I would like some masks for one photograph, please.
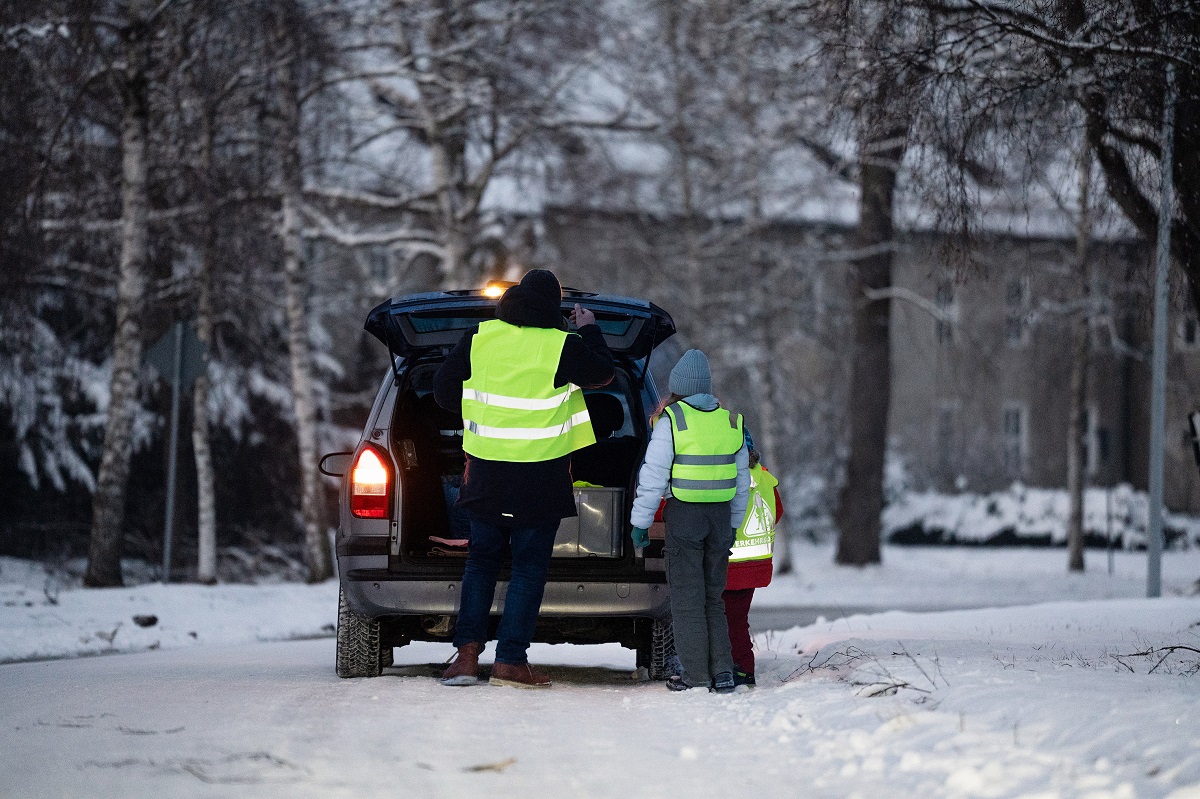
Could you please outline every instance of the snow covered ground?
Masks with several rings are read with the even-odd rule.
[[[298,583],[211,586],[149,583],[126,588],[89,591],[78,588],[78,580],[59,572],[48,575],[40,564],[0,556],[0,663],[24,660],[331,636],[336,629],[337,581],[314,585]],[[793,547],[794,573],[777,577],[769,587],[755,592],[754,610],[771,610],[777,626],[787,626],[787,609],[814,610],[830,619],[865,610],[934,610],[991,607],[1069,600],[1136,598],[1146,595],[1146,554],[1141,552],[1114,551],[1111,576],[1106,551],[1089,550],[1086,555],[1088,570],[1082,574],[1067,574],[1065,549],[1057,548],[884,547],[883,565],[858,569],[833,566],[833,545],[798,544]],[[1200,590],[1200,546],[1163,554],[1163,595],[1188,597]],[[797,619],[814,619],[813,612],[804,612]]]
[[[46,573],[40,564],[0,557],[0,662],[238,643],[332,636],[335,632],[338,590],[336,580],[314,585],[299,583],[248,585],[147,584],[117,589],[83,590],[74,581]]]
[[[997,607],[931,612],[830,613],[829,621],[757,635],[759,687],[724,697],[699,691],[671,694],[658,684],[632,682],[633,653],[616,646],[534,646],[531,658],[548,667],[557,684],[550,691],[442,687],[433,679],[451,650],[446,645],[416,644],[395,650],[396,665],[378,679],[341,681],[333,675],[333,640],[278,640],[328,634],[335,615],[336,584],[241,586],[154,585],[98,591],[45,589],[45,575],[21,561],[0,560],[0,656],[8,660],[118,650],[134,654],[0,665],[0,796],[457,796],[496,794],[541,797],[796,795],[823,797],[1160,797],[1200,799],[1200,597],[1191,593],[1200,571],[1200,550],[1164,554],[1164,599],[1144,600],[1145,554],[1117,552],[1110,578],[1104,552],[1088,551],[1089,573],[1068,577],[1063,549],[885,548],[883,566],[862,570],[834,567],[828,546],[798,546],[796,575],[778,578],[757,600],[778,608],[800,603],[825,608]],[[150,615],[157,621],[143,628],[132,619]]]

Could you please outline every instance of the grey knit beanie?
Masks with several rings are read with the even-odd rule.
[[[668,387],[672,393],[686,397],[695,394],[706,394],[711,393],[711,376],[708,359],[702,351],[693,348],[684,353],[670,373]]]

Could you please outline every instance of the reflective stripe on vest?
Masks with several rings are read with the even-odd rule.
[[[538,440],[556,437],[565,434],[575,426],[589,421],[587,410],[572,416],[568,421],[558,426],[537,428],[497,427],[482,425],[470,420],[465,420],[465,430],[469,431],[477,436],[509,440]]]
[[[681,501],[703,503],[731,501],[736,492],[737,474],[736,455],[744,443],[742,416],[719,406],[711,411],[698,410],[683,402],[676,402],[666,408],[665,412],[671,423],[675,452],[670,483],[672,495]]]
[[[738,528],[729,560],[735,562],[770,559],[773,554],[773,546],[775,535],[775,521],[774,488],[779,482],[760,466],[755,466],[751,471],[751,484],[750,499],[742,525]]]
[[[464,419],[463,450],[473,456],[490,460],[517,462],[536,462],[562,457],[595,441],[582,390],[573,384],[555,388],[554,379],[568,333],[563,330],[514,326],[499,320],[482,322],[472,339],[470,352],[471,376],[463,385],[462,415]]]
[[[464,388],[463,395],[464,400],[472,400],[493,406],[526,410],[546,410],[555,409],[569,400],[571,393],[581,390],[576,386],[569,383],[563,391],[549,398],[543,399],[532,399],[513,397],[471,389]]]

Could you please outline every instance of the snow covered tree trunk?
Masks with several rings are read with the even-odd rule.
[[[284,278],[289,357],[301,479],[301,507],[304,535],[304,547],[309,582],[320,582],[332,576],[332,564],[328,541],[323,529],[321,509],[321,489],[317,466],[318,440],[314,369],[307,302],[309,287],[302,255],[301,222],[300,218],[303,186],[300,150],[300,112],[294,50],[290,57],[282,57],[276,71],[279,90],[281,171],[281,212],[278,233],[284,250]],[[280,39],[286,42],[286,31]]]
[[[473,288],[478,280],[467,271],[471,245],[464,215],[467,204],[465,195],[467,127],[466,108],[462,107],[463,99],[473,92],[462,59],[450,58],[439,62],[438,75],[441,81],[421,87],[421,93],[425,136],[430,144],[437,198],[439,231],[444,248],[441,266],[443,289]],[[441,5],[436,14],[429,14],[424,29],[425,37],[435,52],[450,48],[455,44],[450,5]],[[447,111],[458,106],[452,114]]]
[[[1067,457],[1067,477],[1069,501],[1067,536],[1069,558],[1068,571],[1081,572],[1085,570],[1083,521],[1084,517],[1084,497],[1086,478],[1085,445],[1088,433],[1087,412],[1091,314],[1089,305],[1091,284],[1088,250],[1090,242],[1090,196],[1091,150],[1085,139],[1080,159],[1079,185],[1080,193],[1076,248],[1076,270],[1080,279],[1084,307],[1075,325],[1075,337],[1070,384],[1070,396]]]
[[[217,574],[215,515],[215,478],[210,440],[210,427],[208,411],[209,395],[209,366],[213,341],[214,314],[212,292],[212,273],[216,255],[216,222],[212,199],[212,145],[213,139],[212,120],[210,116],[206,121],[201,157],[205,186],[206,205],[202,247],[197,278],[198,290],[196,324],[197,336],[203,347],[203,369],[194,386],[192,439],[197,476],[198,544],[198,560],[197,579],[200,583],[211,584],[216,582]]]
[[[890,300],[886,293],[891,285],[895,244],[893,212],[897,173],[904,155],[907,124],[892,118],[885,107],[904,103],[890,81],[882,81],[874,89],[874,98],[863,111],[860,147],[860,217],[854,240],[857,256],[851,272],[853,307],[853,349],[848,413],[849,445],[845,483],[840,491],[836,520],[839,532],[836,559],[838,564],[863,565],[881,562],[881,519],[891,377],[890,344]]]
[[[440,266],[443,289],[457,289],[474,287],[474,282],[467,273],[467,266],[469,245],[466,233],[460,223],[459,215],[462,204],[460,193],[462,153],[455,153],[447,142],[436,142],[432,148],[434,176],[437,187],[439,219],[444,250]],[[431,135],[444,136],[444,133],[434,130]]]
[[[207,369],[210,358],[206,350],[204,357],[204,373],[197,380],[194,386],[192,439],[197,476],[198,571],[197,579],[199,583],[212,584],[217,581],[215,478],[210,440],[210,427],[208,408],[210,383]],[[197,336],[207,349],[211,345],[212,331],[211,290],[206,287],[202,289],[200,306],[208,305],[209,309],[199,311],[197,319],[197,329],[202,332],[207,327],[207,334],[200,332]]]
[[[136,1],[129,4],[129,23],[124,31],[126,64],[120,78],[122,111],[121,132],[122,169],[121,174],[122,211],[121,236],[113,362],[103,450],[93,503],[93,515],[87,567],[83,583],[91,588],[123,585],[120,561],[124,542],[124,510],[132,450],[132,428],[137,405],[138,376],[143,346],[142,314],[147,284],[148,220],[148,140],[149,126],[147,62],[147,27]]]

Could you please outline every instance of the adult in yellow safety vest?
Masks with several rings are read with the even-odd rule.
[[[555,537],[561,519],[576,515],[570,467],[571,452],[595,442],[581,388],[606,386],[613,378],[613,359],[592,313],[576,304],[571,315],[579,333],[568,332],[559,281],[549,270],[532,270],[501,297],[495,318],[466,333],[434,375],[434,395],[439,405],[463,415],[465,468],[457,505],[470,515],[470,535],[453,642],[458,653],[441,678],[445,685],[468,685],[478,683],[478,657],[488,639],[488,619],[498,574],[507,552],[511,550],[512,570],[499,629],[491,682],[526,687],[548,686],[549,677],[528,665],[527,653],[536,625]]]

